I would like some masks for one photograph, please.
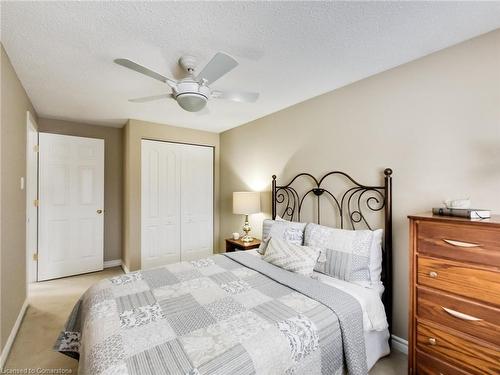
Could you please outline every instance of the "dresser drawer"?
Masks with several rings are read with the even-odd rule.
[[[417,252],[423,254],[435,257],[445,258],[475,263],[486,264],[491,266],[500,267],[500,231],[491,228],[468,224],[451,224],[422,221],[417,224]]]
[[[416,356],[417,374],[420,375],[467,375],[471,373],[469,373],[454,366],[453,366],[431,356],[417,350]]]
[[[417,283],[421,285],[427,286],[450,292],[484,302],[491,305],[500,306],[500,273],[493,270],[478,268],[465,264],[448,260],[430,258],[419,256],[417,260]]]
[[[422,351],[430,355],[444,360],[458,367],[466,369],[469,372],[476,374],[500,374],[500,348],[492,345],[481,344],[477,342],[466,339],[425,324],[418,322],[417,327],[417,348]]]
[[[417,313],[418,319],[423,319],[463,332],[494,344],[500,347],[500,309],[446,294],[429,290],[420,286],[417,290]]]

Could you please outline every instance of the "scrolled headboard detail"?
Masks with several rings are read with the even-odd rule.
[[[386,168],[384,172],[384,184],[380,186],[373,186],[361,184],[344,172],[338,171],[329,172],[318,179],[309,173],[299,173],[286,184],[278,185],[275,174],[272,178],[272,218],[275,219],[279,215],[286,220],[295,221],[301,221],[301,216],[306,198],[313,199],[316,216],[316,223],[321,224],[321,207],[327,204],[333,207],[337,215],[339,227],[345,229],[376,229],[368,216],[369,212],[383,214],[384,231],[382,279],[385,289],[382,299],[384,304],[390,331],[392,326],[392,169]],[[325,187],[327,179],[337,175],[345,180],[347,187],[340,191],[334,191]],[[313,187],[304,192],[299,192],[297,184],[304,179],[308,180],[308,185]]]

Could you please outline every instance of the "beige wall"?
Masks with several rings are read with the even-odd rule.
[[[26,197],[25,190],[20,190],[20,178],[26,176],[26,165],[27,111],[31,112],[36,119],[36,114],[32,105],[11,64],[2,45],[1,50],[1,150],[0,183],[1,187],[0,262],[1,266],[0,283],[0,314],[1,318],[0,331],[0,347],[3,348],[26,298],[26,251],[25,247],[26,229]]]
[[[125,168],[124,179],[124,250],[123,259],[126,266],[131,271],[140,268],[141,226],[141,207],[140,203],[141,191],[141,139],[148,139],[205,145],[216,147],[215,152],[214,180],[215,184],[214,195],[214,251],[218,251],[219,235],[219,134],[146,122],[132,119],[125,125],[124,144],[124,164]]]
[[[38,123],[40,132],[45,132],[68,135],[104,139],[105,143],[105,183],[104,206],[105,213],[104,222],[104,261],[122,259],[122,251],[123,181],[123,129],[103,126],[92,125],[81,123],[42,118],[39,118]]]
[[[447,198],[470,196],[474,206],[488,208],[500,213],[500,30],[493,32],[315,98],[221,134],[221,238],[240,228],[242,217],[231,214],[231,192],[239,190],[269,190],[272,173],[284,180],[301,171],[309,171],[316,175],[332,170],[344,170],[367,184],[379,184],[384,167],[393,167],[394,204],[394,334],[407,339],[408,292],[408,226],[406,215],[428,210]],[[260,225],[261,215],[253,219],[255,229]]]

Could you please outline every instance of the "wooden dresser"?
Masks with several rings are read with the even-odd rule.
[[[447,375],[452,374],[500,374],[500,216],[480,221],[423,214],[410,217],[410,295],[409,340],[409,374],[417,374]]]

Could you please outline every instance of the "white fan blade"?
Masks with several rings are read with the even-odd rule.
[[[120,58],[113,61],[117,64],[145,75],[149,77],[160,81],[168,84],[169,86],[174,87],[176,86],[176,82],[160,74],[149,69],[130,60],[126,59],[122,59]]]
[[[129,98],[129,102],[138,103],[143,103],[157,100],[161,99],[170,98],[173,96],[170,94],[160,94],[162,95],[157,95],[145,97],[130,99]]]
[[[212,91],[212,97],[218,99],[224,99],[233,101],[238,102],[246,102],[251,103],[256,102],[259,97],[259,93],[248,92],[228,91],[220,91],[214,90],[216,91]]]
[[[201,81],[203,79],[207,81],[207,83],[212,83],[214,82],[233,69],[239,64],[235,59],[228,55],[221,52],[218,52],[203,69],[196,78],[197,81]]]

